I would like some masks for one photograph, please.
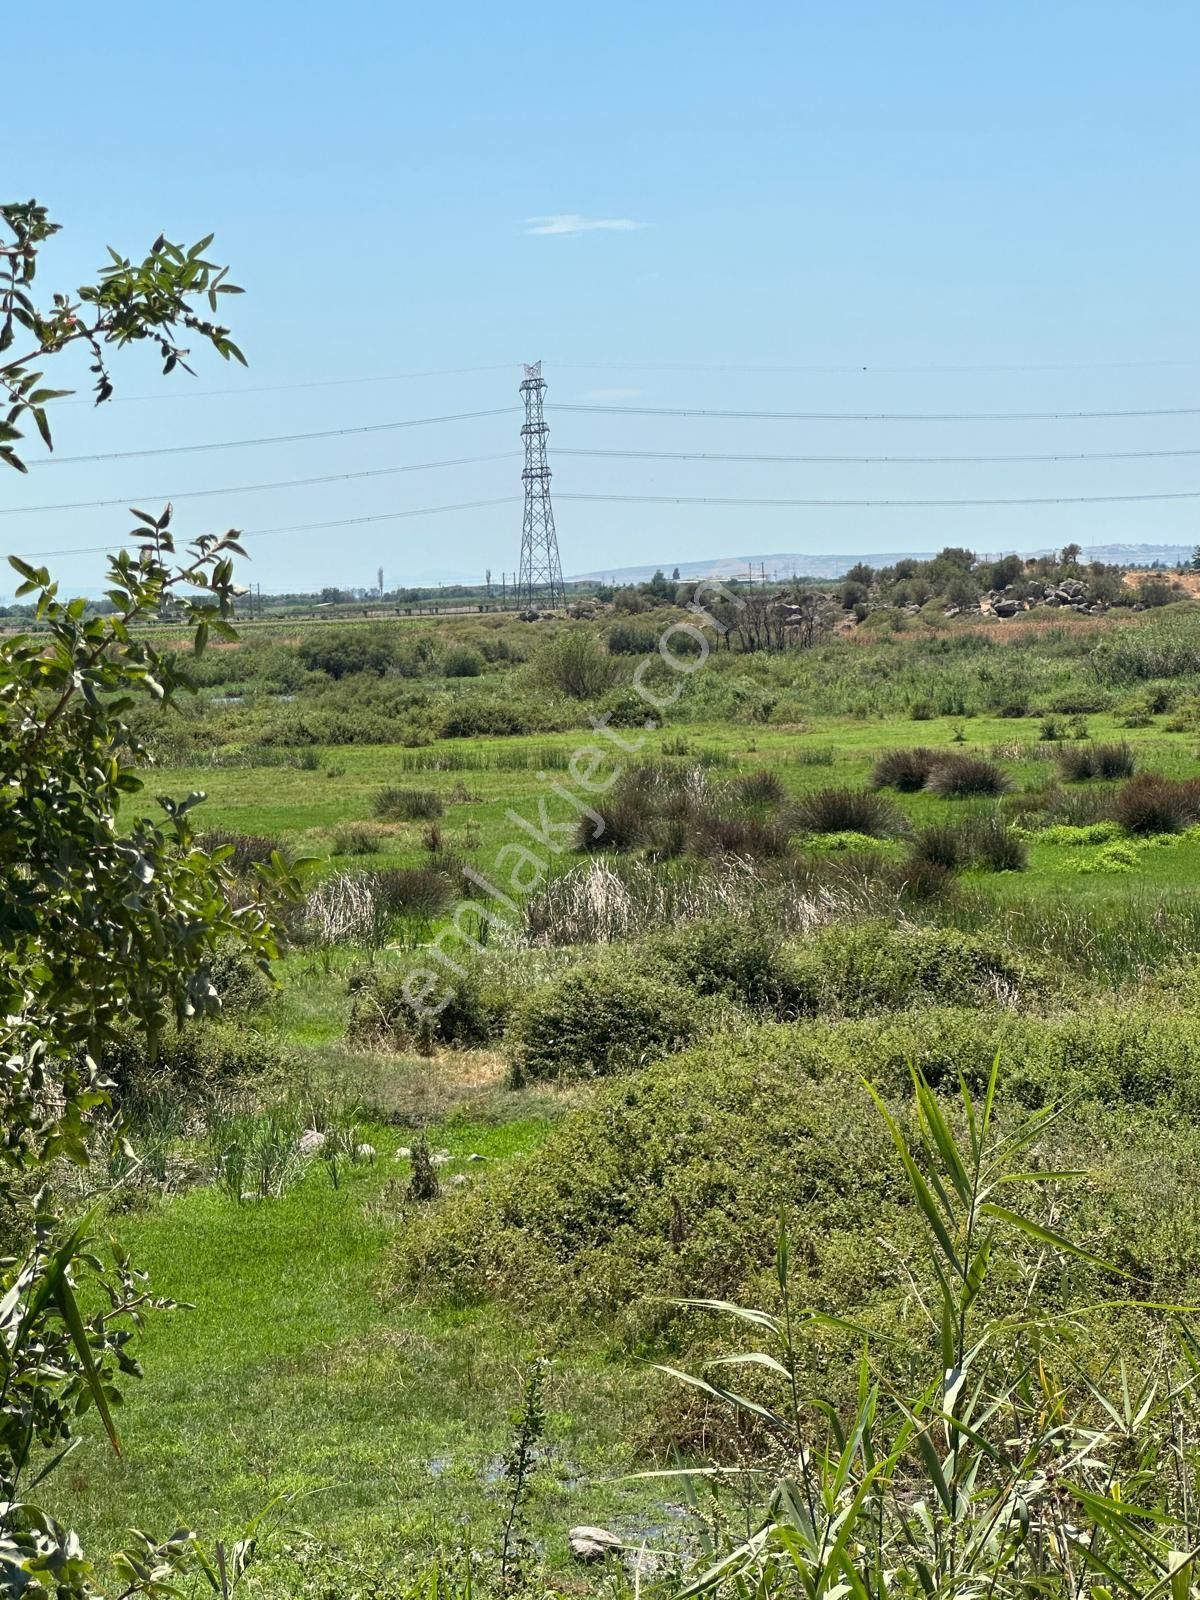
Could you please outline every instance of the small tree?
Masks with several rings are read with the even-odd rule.
[[[151,1300],[144,1280],[123,1257],[105,1268],[89,1246],[89,1220],[64,1224],[57,1215],[52,1187],[61,1161],[86,1165],[110,1102],[102,1062],[119,1023],[140,1027],[152,1042],[165,1026],[218,1007],[209,967],[219,945],[231,940],[264,965],[276,953],[263,897],[234,892],[228,848],[210,853],[197,846],[190,814],[203,795],[159,799],[160,816],[122,820],[121,806],[145,787],[137,770],[147,756],[125,717],[140,696],[165,704],[188,685],[181,651],[157,652],[137,631],[168,603],[191,629],[196,654],[212,632],[232,638],[234,533],[199,538],[177,558],[168,510],[158,517],[136,511],[132,545],[108,561],[108,616],[94,616],[83,599],[62,600],[47,570],[10,557],[22,580],[18,595],[34,597],[39,634],[0,639],[0,1275],[0,1591],[38,1600],[94,1593],[92,1572],[75,1539],[27,1495],[71,1447],[75,1415],[92,1406],[117,1448],[113,1411],[119,1377],[139,1375],[129,1342]],[[224,356],[241,356],[225,332],[191,310],[195,296],[227,292],[223,271],[202,259],[208,240],[186,252],[159,240],[139,268],[116,256],[97,283],[39,313],[29,295],[40,244],[57,230],[31,202],[0,209],[14,242],[0,246],[0,350],[11,348],[18,326],[30,334],[32,351],[0,366],[11,406],[0,424],[0,460],[20,470],[18,421],[29,415],[49,446],[45,404],[61,392],[44,387],[37,366],[82,339],[94,357],[97,402],[111,395],[103,346],[156,339],[167,371],[183,363],[179,331],[201,332]],[[122,1595],[159,1590],[194,1542],[183,1533],[125,1560]],[[279,858],[259,873],[264,887],[296,888]],[[104,1307],[85,1316],[76,1290],[87,1279],[85,1303]]]

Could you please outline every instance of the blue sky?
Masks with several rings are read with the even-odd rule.
[[[1200,405],[1197,299],[1200,10],[1188,3],[875,3],[552,6],[226,3],[97,28],[94,8],[68,0],[56,9],[54,58],[31,7],[4,23],[10,55],[40,87],[5,130],[3,189],[45,201],[65,227],[38,276],[43,290],[84,281],[109,244],[135,254],[161,230],[185,242],[211,230],[247,296],[231,303],[249,371],[202,359],[195,379],[161,380],[143,353],[115,362],[120,401],[58,407],[57,453],[67,456],[342,428],[515,405],[522,360],[544,359],[549,402],[847,413],[1146,410]],[[1078,542],[1196,542],[1200,499],[1029,506],[804,508],[573,500],[574,493],[750,499],[974,499],[1200,491],[1200,457],[1041,463],[762,463],[577,456],[576,449],[851,456],[1065,454],[1200,448],[1200,417],[994,423],[813,422],[560,413],[549,411],[560,543],[567,572],[756,551],[867,552],[968,544],[984,552]],[[245,527],[263,589],[358,583],[516,566],[520,503],[296,532],[295,527],[520,495],[515,414],[293,444],[54,466],[0,479],[4,547],[29,554],[111,543],[127,526],[119,506],[35,513],[33,506],[229,489],[176,503],[179,528]],[[266,491],[249,485],[402,466],[418,471]],[[75,585],[95,583],[102,560],[83,554],[53,563]],[[500,457],[427,470],[425,462]]]

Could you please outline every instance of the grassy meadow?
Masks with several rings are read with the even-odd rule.
[[[519,1513],[548,1585],[591,1586],[566,1549],[567,1527],[595,1522],[681,1561],[751,1518],[750,1496],[717,1490],[701,1516],[682,1507],[693,1489],[635,1472],[752,1457],[761,1423],[729,1422],[717,1391],[683,1390],[654,1365],[694,1368],[731,1348],[710,1317],[671,1305],[686,1294],[775,1305],[779,1215],[789,1218],[794,1294],[858,1332],[824,1327],[790,1368],[847,1404],[864,1329],[888,1384],[922,1370],[928,1279],[911,1199],[863,1080],[912,1128],[912,1062],[950,1103],[1001,1059],[996,1116],[1056,1112],[1030,1159],[1083,1175],[1075,1190],[1038,1189],[1044,1225],[1077,1230],[1134,1285],[1117,1312],[1079,1314],[1070,1370],[1096,1389],[1140,1350],[1166,1351],[1170,1318],[1132,1304],[1191,1302],[1200,1219],[1188,1180],[1200,1070],[1200,608],[1185,602],[1138,615],[1003,624],[916,618],[801,650],[712,649],[671,707],[651,716],[634,691],[636,667],[663,699],[678,681],[653,647],[673,608],[636,618],[646,655],[613,648],[611,617],[532,625],[502,617],[270,629],[201,659],[194,703],[139,727],[156,765],[133,810],[153,811],[152,795],[203,791],[201,841],[230,847],[247,872],[274,847],[305,860],[307,903],[287,909],[273,989],[235,967],[215,977],[226,1017],[107,1063],[144,1165],[116,1178],[103,1226],[151,1272],[155,1291],[195,1307],[154,1316],[144,1344],[145,1383],[128,1386],[120,1460],[93,1433],[67,1469],[69,1518],[99,1549],[117,1549],[127,1529],[182,1518],[224,1538],[277,1498],[254,1581],[267,1593],[378,1589],[381,1544],[398,1573],[471,1549],[493,1560],[512,1492],[504,1467],[531,1358],[549,1356],[544,1422]],[[454,915],[457,974],[446,1008],[422,1020],[402,992]],[[1058,1307],[1119,1298],[1098,1266],[1054,1280]],[[519,882],[513,845],[530,846],[540,809],[562,828]],[[1040,1259],[1018,1248],[993,1312]],[[594,839],[581,803],[606,819]]]

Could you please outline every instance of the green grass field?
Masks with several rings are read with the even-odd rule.
[[[248,1026],[271,1035],[287,1065],[258,1095],[349,1109],[377,1154],[374,1162],[344,1167],[338,1187],[319,1160],[279,1199],[240,1203],[212,1183],[109,1215],[105,1224],[151,1273],[157,1292],[193,1303],[195,1310],[155,1317],[144,1347],[147,1382],[130,1386],[122,1417],[124,1456],[114,1460],[94,1427],[68,1469],[67,1513],[89,1542],[111,1552],[132,1524],[161,1530],[176,1516],[226,1538],[275,1496],[285,1496],[283,1522],[343,1551],[368,1552],[384,1543],[415,1555],[460,1542],[493,1545],[501,1517],[503,1456],[527,1361],[546,1337],[545,1309],[508,1302],[461,1305],[396,1291],[390,1267],[413,1211],[405,1198],[410,1166],[393,1155],[420,1132],[455,1156],[441,1176],[474,1185],[535,1148],[562,1119],[588,1108],[591,1089],[575,1084],[506,1089],[502,1049],[434,1050],[423,1057],[346,1039],[355,976],[403,964],[435,927],[429,924],[374,949],[299,944],[278,964],[279,992]],[[498,852],[529,839],[515,818],[569,820],[578,814],[561,792],[576,753],[604,749],[600,780],[635,760],[704,765],[714,786],[762,770],[776,774],[791,800],[830,787],[863,788],[881,752],[916,745],[983,756],[1002,767],[1014,797],[1044,791],[1057,776],[1056,744],[1043,741],[1040,718],[991,715],[912,717],[806,715],[792,723],[700,719],[620,736],[638,748],[624,752],[585,730],[409,743],[326,745],[296,761],[248,746],[232,760],[157,767],[136,810],[153,810],[152,794],[204,791],[197,827],[277,838],[293,855],[316,857],[313,881],[330,872],[445,863],[453,878],[467,865],[499,882]],[[928,916],[1050,957],[1069,947],[1079,986],[1108,975],[1113,988],[1195,926],[1200,837],[1193,830],[1130,844],[1127,867],[1105,869],[1100,847],[1052,842],[1028,830],[1026,871],[960,873],[957,899]],[[603,1325],[552,1346],[546,1457],[537,1475],[530,1522],[552,1572],[568,1571],[565,1529],[574,1522],[602,1522],[634,1543],[679,1530],[670,1489],[625,1476],[650,1462],[645,1452],[651,1387],[664,1381],[618,1350]],[[1128,742],[1141,770],[1181,779],[1200,775],[1196,732],[1189,719],[1133,718],[1115,708],[1085,716],[1090,742]],[[372,820],[374,796],[387,785],[435,792],[444,808],[432,839],[428,821],[377,824],[371,853],[338,854],[338,827]],[[995,810],[995,800],[952,800],[921,792],[887,796],[911,829]],[[264,1587],[284,1585],[288,1532],[264,1546]],[[889,838],[873,847],[884,861],[902,862],[908,842]],[[588,859],[566,847],[551,856],[552,875]]]

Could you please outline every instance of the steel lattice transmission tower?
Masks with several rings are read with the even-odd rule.
[[[524,367],[524,378],[519,390],[525,404],[525,421],[521,431],[525,447],[525,463],[522,475],[524,486],[524,513],[521,556],[517,592],[518,608],[532,609],[539,604],[546,607],[565,606],[565,593],[550,494],[551,475],[547,453],[548,426],[543,416],[543,398],[546,387],[539,362]]]

